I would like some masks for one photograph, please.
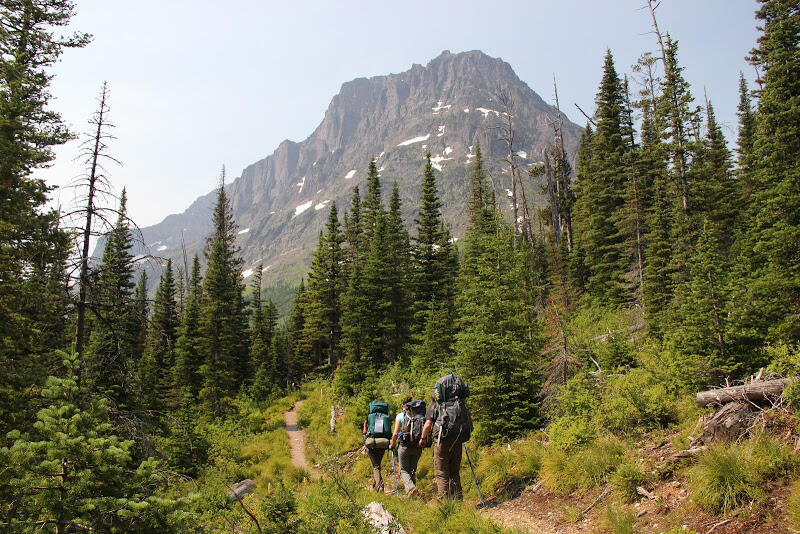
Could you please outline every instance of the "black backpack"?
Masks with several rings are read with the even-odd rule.
[[[470,413],[464,401],[469,394],[469,389],[460,378],[452,374],[439,379],[434,387],[433,394],[433,401],[437,403],[438,407],[437,417],[433,428],[433,438],[436,443],[445,442],[449,443],[458,442],[467,442],[470,438],[473,427]]]
[[[422,436],[422,430],[425,423],[426,403],[421,400],[414,400],[403,406],[405,415],[401,429],[401,442],[408,446],[417,446]]]

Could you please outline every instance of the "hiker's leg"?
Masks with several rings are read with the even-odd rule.
[[[410,447],[409,450],[411,462],[411,466],[410,475],[412,480],[416,485],[416,478],[418,463],[422,455],[423,449],[419,447]]]
[[[401,444],[398,448],[398,459],[400,474],[400,478],[403,484],[406,493],[410,492],[415,486],[413,474],[412,474],[414,466],[413,461],[413,456],[415,447],[409,447]]]
[[[373,490],[377,492],[383,492],[383,482],[381,470],[381,464],[384,453],[384,449],[368,449],[368,455],[372,466],[373,476]]]
[[[462,456],[462,444],[459,442],[452,444],[448,451],[448,465],[450,477],[449,497],[462,501],[463,495],[460,475],[460,471]]]
[[[446,499],[448,495],[449,475],[447,469],[447,459],[448,461],[446,447],[439,444],[434,446],[434,472],[437,488],[437,497],[440,501]]]

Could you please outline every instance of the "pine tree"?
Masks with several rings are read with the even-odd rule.
[[[739,206],[743,208],[750,205],[754,189],[752,172],[754,163],[753,159],[753,148],[755,133],[755,116],[752,106],[751,96],[744,75],[740,72],[739,91],[739,103],[737,108],[738,124],[737,147],[737,166],[736,173],[740,195]]]
[[[360,206],[361,210],[360,216],[361,228],[364,233],[362,247],[364,251],[369,250],[369,243],[374,233],[378,218],[381,214],[385,214],[385,211],[381,194],[381,184],[374,157],[369,162],[367,177],[367,191]]]
[[[180,399],[174,386],[175,348],[179,325],[175,297],[175,287],[171,259],[169,259],[156,292],[145,354],[139,367],[139,372],[145,406],[158,410],[177,407]]]
[[[623,137],[623,98],[622,84],[615,69],[611,52],[607,51],[604,64],[604,72],[596,98],[596,130],[584,135],[592,140],[590,149],[579,155],[579,196],[575,210],[585,218],[578,226],[581,230],[580,242],[586,256],[589,273],[587,291],[604,303],[619,304],[627,300],[623,277],[628,268],[627,256],[624,252],[624,237],[617,226],[624,197],[626,146]]]
[[[540,352],[542,347],[541,327],[535,319],[533,302],[525,288],[529,283],[526,255],[532,251],[525,246],[513,247],[513,230],[500,222],[499,213],[490,221],[486,221],[482,228],[470,228],[465,238],[464,253],[458,279],[458,293],[456,298],[457,328],[455,346],[457,371],[471,387],[471,408],[475,427],[475,437],[480,441],[504,441],[516,437],[539,424],[536,395],[538,387],[537,362],[530,356]]]
[[[330,368],[334,368],[340,359],[341,317],[341,300],[346,284],[342,267],[344,262],[343,239],[335,203],[333,203],[329,215],[325,234],[320,233],[318,248],[315,252],[308,276],[308,286],[307,293],[308,303],[304,328],[304,336],[307,344],[315,355],[316,365],[326,365]]]
[[[702,164],[695,172],[695,187],[697,199],[702,199],[693,211],[699,219],[705,219],[721,248],[720,252],[726,256],[733,236],[732,232],[737,214],[736,181],[733,176],[731,158],[724,136],[716,120],[713,107],[709,101],[707,108],[707,134],[704,143],[704,155]]]
[[[677,293],[675,305],[675,324],[665,337],[665,345],[674,356],[674,365],[691,385],[702,386],[718,383],[723,377],[735,375],[741,364],[733,356],[727,339],[728,319],[725,312],[728,302],[724,260],[720,254],[721,245],[717,241],[711,224],[705,223],[699,237],[696,249],[688,265],[689,281]]]
[[[304,334],[308,302],[308,297],[304,280],[301,279],[296,295],[293,307],[288,320],[288,337],[292,355],[287,367],[287,382],[292,383],[297,383],[314,369],[315,362],[311,354],[307,349],[304,340]]]
[[[271,351],[272,337],[274,326],[270,324],[271,320],[266,317],[267,310],[262,306],[261,290],[263,265],[259,264],[252,283],[252,288],[250,342],[250,350],[251,368],[255,370],[251,392],[254,398],[262,401],[268,399],[275,388],[274,379],[275,374],[274,363]]]
[[[134,298],[135,304],[136,338],[136,363],[140,360],[144,352],[146,344],[149,315],[149,306],[146,270],[142,270],[140,274],[139,280],[136,286]]]
[[[335,376],[336,389],[344,394],[352,394],[358,391],[371,367],[371,362],[368,356],[367,348],[369,345],[366,341],[369,330],[369,324],[375,319],[369,316],[370,311],[368,298],[364,290],[364,283],[361,262],[356,262],[350,272],[347,290],[344,295],[343,300],[342,331],[342,345],[344,354],[342,363]]]
[[[744,241],[753,248],[742,247],[748,257],[750,273],[747,293],[742,300],[741,314],[746,327],[771,340],[795,342],[800,338],[800,242],[800,135],[800,3],[796,0],[762,0],[756,15],[763,25],[763,33],[759,36],[757,47],[751,54],[751,60],[761,67],[763,82],[759,97],[753,153],[754,198],[749,212],[752,222]]]
[[[135,361],[138,326],[133,298],[133,258],[130,252],[132,241],[126,209],[126,193],[124,188],[120,200],[118,220],[108,235],[100,267],[100,272],[94,293],[93,311],[95,315],[86,355],[85,378],[96,392],[106,396],[119,408],[131,408],[136,404],[135,389]]]
[[[411,282],[413,293],[414,308],[412,333],[418,334],[424,329],[431,303],[446,307],[452,306],[454,273],[452,245],[449,241],[449,236],[444,227],[441,212],[442,203],[438,195],[430,152],[427,152],[424,170],[419,213],[415,221],[417,232],[412,249],[413,272]]]
[[[0,2],[0,102],[0,245],[0,337],[3,341],[0,353],[0,434],[4,436],[10,428],[23,428],[34,414],[32,403],[50,368],[57,363],[52,356],[53,348],[66,346],[63,337],[65,326],[63,310],[67,295],[64,268],[69,251],[69,237],[58,225],[58,212],[47,207],[49,187],[34,174],[54,158],[52,148],[62,144],[73,137],[52,107],[48,89],[52,78],[51,70],[65,49],[82,47],[90,41],[88,35],[79,33],[66,37],[58,37],[58,30],[67,26],[74,12],[72,2],[31,0],[24,2]]]
[[[121,439],[112,432],[106,399],[90,398],[77,384],[77,358],[68,356],[65,362],[68,372],[67,378],[50,377],[41,393],[48,405],[39,411],[34,429],[29,435],[14,429],[9,437],[14,444],[9,448],[0,448],[0,462],[5,466],[0,475],[0,484],[12,489],[15,498],[12,506],[2,506],[4,531],[11,533],[46,532],[65,533],[88,531],[107,532],[155,532],[174,531],[166,526],[173,523],[176,532],[187,526],[175,521],[177,516],[168,521],[168,517],[179,503],[163,496],[155,497],[155,491],[166,486],[158,473],[159,466],[152,458],[136,466],[132,461],[133,441]]]
[[[410,292],[408,286],[411,266],[410,259],[410,242],[408,233],[403,223],[401,213],[401,204],[398,184],[394,181],[386,222],[386,235],[388,252],[389,274],[387,285],[391,305],[387,316],[388,328],[387,336],[388,340],[387,353],[389,361],[396,361],[401,358],[405,346],[409,339],[411,316]]]
[[[213,216],[213,232],[206,245],[207,270],[203,283],[203,298],[200,322],[200,346],[204,362],[200,371],[204,383],[199,395],[207,414],[220,415],[226,412],[230,398],[236,395],[238,388],[250,374],[247,328],[247,319],[244,307],[241,271],[242,260],[238,256],[239,250],[236,244],[236,229],[229,200],[225,190],[224,167]]]
[[[192,270],[184,311],[178,333],[175,352],[175,381],[177,386],[182,392],[182,402],[184,406],[193,405],[198,396],[202,383],[200,372],[200,368],[202,364],[202,352],[200,336],[200,308],[202,300],[202,284],[199,259],[196,254],[193,259]]]
[[[351,266],[360,259],[363,236],[363,230],[361,208],[361,200],[358,186],[354,186],[353,191],[349,216],[345,211],[344,220],[344,237],[347,244],[345,256],[347,260],[347,265]]]

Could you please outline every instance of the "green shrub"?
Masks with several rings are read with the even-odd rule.
[[[611,332],[605,337],[605,341],[600,342],[596,345],[595,352],[596,358],[601,367],[605,371],[614,371],[620,368],[629,367],[635,364],[636,358],[635,351],[630,339],[630,335],[626,333],[619,334]]]
[[[583,518],[583,514],[580,508],[570,504],[568,504],[563,507],[562,512],[562,519],[567,522],[572,523],[576,523],[580,522]]]
[[[676,419],[673,399],[663,384],[659,383],[651,373],[642,369],[634,369],[623,375],[608,379],[603,393],[598,411],[598,423],[600,427],[612,432],[629,435],[635,432],[651,430],[655,428],[664,427]]]
[[[551,446],[563,450],[571,450],[594,441],[597,435],[596,427],[590,419],[582,417],[570,416],[564,416],[554,421],[547,429],[547,432],[550,440]]]
[[[571,459],[563,449],[550,446],[543,457],[540,473],[541,480],[546,488],[556,493],[565,495],[576,489],[578,485],[577,480],[567,475]]]
[[[513,457],[513,472],[516,477],[523,479],[533,479],[539,476],[543,456],[545,452],[545,447],[542,441],[534,437],[520,442],[515,442],[511,444],[511,453]]]
[[[690,476],[693,490],[692,499],[697,505],[706,510],[715,513],[726,513],[750,501],[759,500],[764,497],[764,493],[759,487],[749,463],[750,458],[743,446],[739,445],[718,445],[709,449],[699,458],[698,463],[692,470]]]
[[[496,491],[497,486],[508,479],[513,477],[514,459],[511,453],[502,448],[486,450],[482,453],[477,460],[473,457],[475,463],[477,477],[481,480],[481,484],[484,492],[488,494]]]
[[[800,480],[794,483],[791,489],[790,495],[787,501],[787,515],[792,525],[796,529],[800,529]]]
[[[577,479],[579,485],[586,489],[605,483],[608,475],[613,472],[625,457],[627,450],[626,444],[617,438],[609,436],[601,438],[577,453],[569,463],[568,473]]]
[[[787,474],[796,466],[797,462],[789,446],[765,434],[760,434],[751,438],[746,445],[754,478],[760,481],[775,480]]]
[[[626,507],[620,508],[610,503],[605,512],[601,521],[602,528],[606,531],[615,534],[634,534],[634,525],[636,518],[636,514],[630,509]]]
[[[644,478],[643,470],[639,464],[628,459],[621,462],[616,469],[610,476],[610,482],[616,494],[622,499],[628,502],[632,502],[638,498],[637,488],[643,484]]]
[[[696,530],[690,529],[684,525],[685,526],[676,526],[669,530],[662,533],[663,534],[698,534]]]
[[[691,472],[694,492],[693,498],[698,505],[707,510],[717,513],[724,513],[750,501],[757,501],[765,497],[762,487],[765,482],[783,477],[795,469],[797,462],[789,446],[767,435],[759,434],[740,444],[722,444],[712,447],[701,456],[696,467]]]

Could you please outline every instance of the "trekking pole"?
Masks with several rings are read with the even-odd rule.
[[[391,456],[392,460],[394,474],[396,489],[396,495],[399,496],[399,487],[397,477],[397,472],[396,470],[393,449],[390,449]]]
[[[481,501],[482,505],[485,505],[477,479],[475,473],[472,463],[465,445],[463,442],[462,446],[467,457],[468,462],[470,466],[473,478],[475,482],[477,490],[479,494]]]

